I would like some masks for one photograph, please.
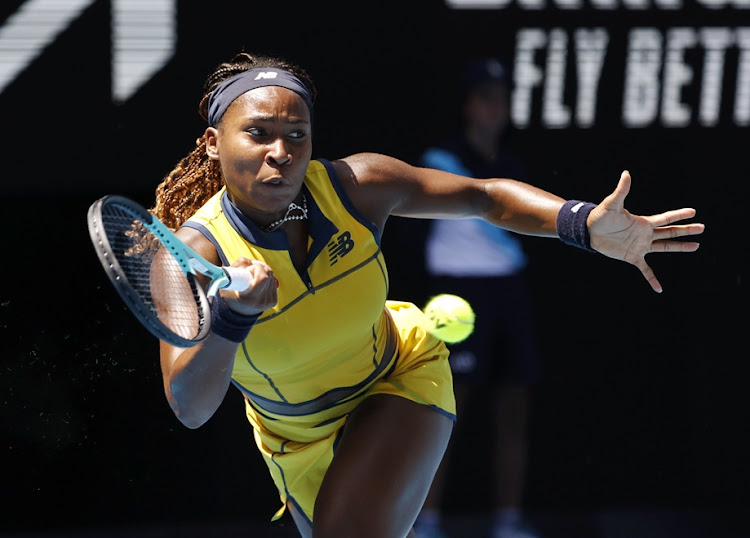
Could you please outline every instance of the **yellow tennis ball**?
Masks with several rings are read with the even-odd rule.
[[[475,314],[470,304],[464,298],[451,294],[440,294],[431,298],[426,305],[424,311],[428,319],[428,330],[434,335],[447,343],[458,343],[468,338],[474,330]]]

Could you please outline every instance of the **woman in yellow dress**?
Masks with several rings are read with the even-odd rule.
[[[207,80],[199,110],[208,125],[195,147],[158,186],[153,211],[186,243],[211,262],[247,269],[252,285],[244,292],[222,290],[213,302],[211,333],[200,345],[185,349],[161,343],[160,352],[165,394],[177,418],[190,429],[209,421],[232,384],[244,395],[246,411],[257,444],[278,489],[282,506],[277,516],[288,508],[302,536],[395,538],[414,535],[412,528],[445,450],[456,417],[447,347],[427,331],[423,313],[411,303],[387,301],[388,274],[379,243],[388,216],[457,218],[476,217],[520,233],[552,237],[636,265],[656,292],[662,288],[644,258],[648,252],[695,251],[698,243],[670,239],[702,233],[702,224],[671,225],[694,216],[694,209],[681,209],[646,217],[632,215],[622,207],[630,186],[630,175],[624,171],[614,192],[598,205],[568,200],[512,179],[477,180],[411,165],[381,154],[363,153],[336,160],[312,159],[314,85],[304,70],[284,60],[242,53],[220,65]],[[571,303],[573,311],[588,304]]]

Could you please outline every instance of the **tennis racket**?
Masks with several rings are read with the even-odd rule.
[[[94,202],[89,208],[87,218],[90,237],[102,266],[120,296],[139,321],[157,338],[178,347],[191,347],[205,339],[210,329],[210,300],[220,289],[243,290],[249,288],[249,273],[243,269],[216,266],[203,258],[185,244],[160,220],[137,203],[123,196],[109,195]],[[197,279],[198,272],[209,279],[205,289]]]

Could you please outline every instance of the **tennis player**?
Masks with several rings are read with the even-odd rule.
[[[336,160],[312,159],[314,85],[304,70],[283,60],[242,53],[222,64],[208,77],[199,110],[208,125],[192,152],[180,161],[157,188],[154,213],[209,262],[247,269],[252,286],[242,293],[222,290],[212,303],[211,335],[195,348],[178,348],[162,342],[160,350],[165,394],[177,418],[190,429],[199,427],[212,417],[232,385],[244,395],[247,418],[282,501],[277,517],[288,509],[303,537],[414,537],[412,528],[450,438],[456,414],[446,346],[426,331],[423,313],[411,303],[387,301],[388,274],[379,244],[388,216],[459,218],[476,217],[518,233],[552,237],[635,265],[656,292],[662,287],[644,258],[650,252],[695,252],[698,242],[670,240],[703,232],[702,223],[672,224],[695,216],[694,209],[679,209],[648,217],[633,215],[623,208],[632,180],[624,171],[613,193],[598,204],[570,201],[512,179],[478,180],[414,166],[384,155],[363,153]],[[252,477],[237,477],[251,487]]]

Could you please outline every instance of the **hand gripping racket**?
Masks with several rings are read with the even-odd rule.
[[[88,228],[93,245],[106,273],[123,300],[140,322],[157,338],[178,347],[191,347],[205,339],[210,329],[210,300],[220,289],[243,290],[249,288],[249,275],[247,270],[216,266],[203,258],[185,244],[160,220],[134,201],[121,196],[110,195],[93,202],[88,211]],[[210,280],[205,291],[196,278],[199,272]]]

